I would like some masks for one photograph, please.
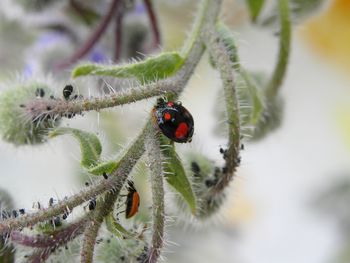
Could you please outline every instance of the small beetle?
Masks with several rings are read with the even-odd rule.
[[[165,102],[164,99],[158,99],[157,105],[154,108],[152,112],[154,122],[155,122],[163,134],[170,139],[175,142],[182,143],[191,142],[192,137],[194,130],[194,122],[192,116],[186,108],[182,106],[181,102]]]
[[[134,185],[132,181],[128,181],[128,186],[127,188],[128,192],[125,204],[126,204],[126,206],[125,215],[126,219],[130,218],[135,215],[138,211],[138,210],[140,203],[140,197],[136,189],[135,189]]]

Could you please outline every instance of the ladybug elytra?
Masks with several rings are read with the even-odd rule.
[[[180,143],[185,143],[191,141],[194,130],[194,122],[192,116],[186,108],[182,106],[181,102],[165,102],[164,99],[159,99],[157,103],[152,112],[153,114],[153,119],[163,134],[171,140]]]
[[[126,219],[127,219],[135,215],[138,211],[138,210],[140,203],[140,197],[137,191],[134,186],[133,182],[129,181],[128,182],[128,192],[126,200],[126,206],[125,215]]]

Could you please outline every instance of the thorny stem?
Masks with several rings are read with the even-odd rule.
[[[145,4],[150,21],[150,22],[154,37],[154,45],[153,43],[154,48],[158,48],[160,46],[161,42],[160,35],[160,31],[158,26],[159,24],[157,20],[157,16],[155,15],[154,8],[152,1],[153,0],[144,0],[144,4]]]
[[[100,38],[107,28],[112,19],[115,14],[115,10],[119,5],[120,0],[113,0],[111,3],[109,8],[106,14],[102,19],[100,23],[96,28],[91,35],[83,45],[69,58],[67,60],[60,63],[56,65],[56,69],[61,70],[75,62],[85,56],[94,46]]]
[[[106,194],[104,200],[98,201],[96,208],[93,214],[92,218],[88,223],[84,233],[83,243],[81,251],[81,263],[88,263],[93,262],[93,257],[94,249],[98,232],[105,217],[112,212],[114,204],[120,192],[112,190]]]
[[[152,199],[153,217],[153,225],[152,244],[148,252],[147,258],[144,261],[144,263],[152,263],[157,262],[161,252],[161,248],[163,247],[164,231],[164,223],[165,219],[164,214],[164,194],[163,181],[162,160],[159,137],[153,127],[150,128],[148,135],[145,140],[145,146],[147,154],[149,168],[151,172]]]
[[[266,92],[267,98],[271,98],[275,97],[278,91],[282,84],[286,71],[289,59],[290,52],[291,30],[289,8],[289,0],[280,0],[278,1],[280,20],[280,27],[281,25],[279,48],[278,60],[275,67],[273,74],[266,88]]]
[[[219,193],[227,186],[232,179],[239,164],[240,134],[240,120],[239,107],[234,75],[233,64],[230,58],[230,52],[220,36],[215,30],[214,25],[210,25],[205,32],[204,36],[204,40],[208,43],[209,51],[212,57],[215,61],[221,77],[223,81],[224,94],[226,107],[227,116],[228,120],[227,121],[229,128],[229,137],[228,148],[224,154],[225,164],[225,168],[221,177],[213,189],[214,193]]]

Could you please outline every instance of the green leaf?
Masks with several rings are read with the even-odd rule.
[[[120,238],[128,237],[132,237],[133,235],[122,226],[118,223],[111,213],[111,214],[105,217],[106,226],[109,231],[115,235]]]
[[[49,137],[53,137],[66,134],[70,134],[74,136],[79,142],[82,155],[81,165],[86,168],[90,168],[97,165],[102,151],[102,147],[100,142],[98,138],[95,134],[71,128],[59,128],[49,133]]]
[[[119,162],[117,161],[109,161],[101,163],[100,163],[93,167],[89,169],[88,168],[88,172],[94,175],[102,175],[103,173],[107,173],[107,174],[111,173],[116,169],[118,168]]]
[[[255,22],[259,15],[262,8],[264,4],[265,0],[246,0],[246,2],[248,6],[250,13],[252,21]]]
[[[72,78],[88,75],[109,76],[119,78],[131,78],[133,77],[137,79],[142,83],[148,83],[171,76],[181,67],[184,61],[182,57],[176,52],[167,52],[154,57],[151,57],[143,61],[136,63],[123,65],[111,66],[113,65],[90,64],[84,64],[76,67],[72,72]]]
[[[168,160],[164,165],[164,169],[166,173],[166,180],[175,190],[181,194],[184,199],[188,204],[190,208],[192,213],[195,214],[196,212],[196,200],[189,180],[187,176],[184,168],[178,155],[176,154],[174,146],[168,139],[161,135],[161,142],[162,146],[165,145],[162,149],[163,154]]]

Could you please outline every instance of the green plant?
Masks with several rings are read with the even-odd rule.
[[[3,139],[16,145],[42,143],[55,137],[67,134],[74,136],[80,145],[82,155],[81,167],[91,175],[99,176],[95,183],[75,194],[56,203],[50,202],[48,207],[43,208],[36,212],[14,216],[4,216],[0,223],[0,234],[12,243],[32,248],[32,251],[26,254],[26,262],[40,262],[46,260],[79,236],[83,236],[80,251],[81,262],[92,262],[99,233],[104,221],[113,238],[121,239],[117,245],[114,239],[109,243],[119,248],[112,251],[107,246],[100,257],[107,262],[127,261],[156,262],[160,256],[164,242],[165,213],[164,192],[164,179],[179,195],[179,205],[187,204],[187,211],[199,220],[204,220],[217,212],[225,198],[225,191],[234,177],[236,170],[240,163],[240,151],[242,147],[243,127],[248,125],[254,127],[249,134],[252,139],[259,139],[277,127],[280,121],[283,104],[278,92],[282,84],[288,63],[290,44],[290,17],[288,0],[278,0],[278,9],[280,27],[279,53],[276,66],[269,80],[265,82],[258,82],[255,77],[240,64],[234,38],[227,26],[218,19],[222,1],[201,0],[192,31],[180,52],[164,52],[141,61],[127,64],[104,64],[84,63],[77,66],[72,70],[72,77],[103,76],[129,80],[133,86],[122,92],[111,92],[101,97],[85,98],[68,94],[65,98],[53,96],[52,88],[47,84],[35,81],[21,83],[0,96],[0,129]],[[225,164],[221,167],[215,167],[209,159],[198,154],[193,154],[186,159],[192,170],[185,169],[175,149],[175,144],[160,133],[150,117],[141,132],[124,152],[115,159],[106,160],[101,156],[102,145],[96,135],[82,130],[59,127],[61,119],[74,117],[88,111],[97,111],[153,97],[164,97],[170,101],[176,101],[185,88],[195,69],[206,50],[209,54],[212,65],[219,71],[223,87],[228,144],[220,150]],[[116,205],[134,167],[144,163],[150,174],[152,197],[152,229],[150,236],[148,231],[140,230],[132,231],[123,226],[115,215]],[[105,16],[93,11],[89,5],[85,6],[79,1],[71,0],[70,5],[78,14],[78,18],[86,24],[97,24],[96,30],[81,48],[67,60],[55,65],[55,69],[62,69],[75,62],[90,51],[107,27],[114,15],[120,29],[122,17],[121,8],[114,14],[116,8],[122,6],[121,1],[113,0]],[[160,43],[159,31],[151,2],[144,1],[151,18],[155,45]],[[64,222],[71,210],[84,204],[90,209],[73,222]],[[252,6],[253,1],[248,1],[255,21],[264,2]],[[115,62],[120,58],[120,33],[117,29],[116,33]],[[21,232],[22,229],[35,227],[34,233],[28,234]],[[45,7],[44,2],[37,1],[41,8]],[[49,1],[50,6],[55,1]],[[146,229],[147,223],[142,223]]]

